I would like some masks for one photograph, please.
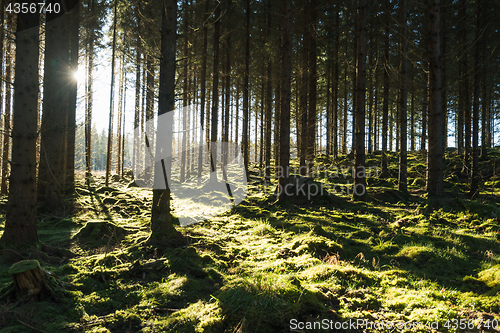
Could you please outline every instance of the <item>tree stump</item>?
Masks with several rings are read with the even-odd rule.
[[[48,282],[48,276],[45,270],[42,268],[37,260],[24,260],[14,264],[9,270],[9,274],[12,276],[17,298],[28,296],[36,296],[45,288]]]

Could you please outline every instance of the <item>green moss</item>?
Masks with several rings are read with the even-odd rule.
[[[41,269],[41,267],[39,261],[35,260],[24,260],[16,263],[9,268],[8,273],[11,275],[22,273],[27,271],[30,270],[38,268]]]

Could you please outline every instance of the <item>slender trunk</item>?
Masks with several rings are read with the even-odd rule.
[[[86,103],[87,105],[85,115],[85,153],[86,171],[85,178],[87,186],[90,186],[90,182],[92,166],[92,118],[93,96],[93,70],[94,48],[94,37],[95,31],[94,26],[94,22],[90,22],[89,41],[86,52],[87,52],[87,65],[86,88]],[[94,12],[95,8],[94,0],[90,0],[90,13]]]
[[[114,88],[115,66],[116,40],[117,17],[118,15],[117,10],[118,0],[114,0],[114,11],[113,28],[112,51],[111,77],[110,98],[110,107],[109,116],[108,133],[107,156],[106,170],[105,181],[105,185],[108,186],[109,184],[109,178],[111,170],[112,150],[112,144],[113,122],[114,96]]]
[[[245,41],[245,64],[244,75],[243,98],[243,124],[242,143],[244,163],[246,173],[248,176],[249,150],[248,144],[249,108],[249,74],[250,52],[250,0],[246,0],[246,5],[245,12],[246,10]]]
[[[309,56],[307,50],[308,50],[309,36],[307,32],[307,26],[303,33],[302,60],[302,68],[301,75],[302,73],[301,82],[300,97],[299,101],[300,105],[300,129],[301,133],[300,150],[300,171],[302,175],[306,175],[306,165],[307,145],[308,141],[307,139],[309,130],[307,125],[308,113],[307,102],[308,104],[308,93],[309,71],[309,62],[308,64]]]
[[[407,25],[406,6],[407,8],[406,0],[401,0],[400,3],[400,72],[402,80],[400,95],[400,139],[400,148],[399,169],[398,190],[405,192],[407,191],[407,105],[408,83],[408,72],[407,49],[408,48],[407,41]]]
[[[225,103],[224,107],[225,109],[223,129],[223,133],[222,142],[229,142],[229,127],[230,105],[230,94],[231,78],[230,80],[231,72],[231,54],[230,54],[232,45],[231,44],[231,31],[230,27],[227,27],[225,45],[226,43],[225,80]],[[222,147],[223,163],[223,178],[227,183],[227,172],[226,167],[228,163],[228,144],[224,143]],[[230,18],[232,7],[232,0],[227,0],[227,9],[226,13]]]
[[[78,81],[73,77],[68,78],[70,82],[69,105],[68,111],[67,136],[67,144],[66,167],[67,176],[66,177],[66,193],[71,195],[74,191],[75,181],[75,149],[76,113],[77,95]],[[79,2],[76,2],[70,15],[71,20],[70,33],[70,50],[71,54],[70,63],[71,73],[76,73],[78,70],[79,42],[79,24],[80,20],[79,11],[80,6]]]
[[[386,153],[388,148],[387,144],[389,108],[389,45],[390,47],[389,40],[390,37],[389,32],[389,27],[390,26],[386,25],[385,33],[384,56],[383,64],[384,72],[384,90],[383,95],[382,118],[382,155],[381,176],[386,177],[388,176],[388,171],[387,158]],[[387,7],[391,7],[387,0]],[[390,8],[387,8],[388,13]],[[389,22],[388,17],[386,22]]]
[[[6,57],[5,61],[6,65],[5,74],[5,105],[4,109],[5,111],[3,119],[3,143],[2,166],[1,194],[7,194],[8,192],[7,182],[9,175],[9,157],[10,145],[11,127],[10,123],[11,117],[11,107],[12,85],[12,71],[13,65],[11,57],[12,51],[12,45],[11,38],[7,38],[6,47]],[[13,27],[13,16],[8,14],[8,26],[10,31]]]
[[[120,60],[120,78],[118,86],[119,86],[118,109],[117,133],[116,138],[117,145],[116,156],[116,173],[121,179],[121,167],[122,163],[121,159],[122,153],[121,155],[122,140],[121,142],[122,137],[121,136],[122,128],[121,126],[123,118],[123,109],[124,77],[125,76],[124,69],[124,55],[122,52],[122,56]]]
[[[208,128],[204,126],[205,108],[206,86],[207,59],[208,39],[208,26],[207,22],[208,20],[209,0],[205,0],[204,12],[203,37],[202,64],[201,62],[201,75],[200,79],[201,83],[200,110],[200,124],[201,126],[199,142],[198,172],[198,185],[201,185],[201,181],[203,164],[203,150],[204,145],[202,144],[203,140],[203,130]]]
[[[310,0],[309,15],[309,22],[308,31],[309,35],[308,40],[308,45],[309,71],[308,94],[307,135],[306,137],[308,142],[307,145],[306,157],[308,176],[312,177],[314,165],[314,150],[317,132],[316,124],[317,120],[316,100],[317,98],[317,61],[316,38],[316,27],[317,21],[316,16],[317,7],[316,0]]]
[[[338,126],[338,110],[339,86],[338,82],[339,68],[339,59],[338,61],[340,39],[338,34],[334,34],[335,42],[334,41],[335,48],[334,53],[333,76],[333,129],[332,133],[333,139],[333,156],[336,160],[338,156],[338,137],[339,133]],[[339,28],[339,7],[337,4],[335,14],[335,28]]]
[[[476,3],[476,32],[475,41],[476,39],[474,62],[474,85],[473,90],[474,94],[473,107],[473,119],[472,142],[472,167],[470,189],[469,195],[474,199],[479,193],[479,181],[478,154],[479,156],[478,147],[479,123],[480,83],[480,74],[483,74],[483,80],[484,78],[484,73],[481,73],[480,65],[481,63],[481,46],[482,42],[481,33],[482,33],[481,10],[482,1],[478,0]]]
[[[442,122],[443,114],[441,108],[441,68],[439,60],[440,56],[439,22],[440,12],[440,7],[439,0],[429,0],[429,147],[427,157],[427,192],[430,197],[437,197],[443,195],[443,156],[442,133]]]
[[[358,0],[357,33],[357,63],[356,92],[355,129],[355,147],[354,151],[355,159],[355,173],[353,199],[357,200],[361,200],[365,197],[366,191],[365,151],[365,106],[366,84],[366,15],[367,5],[366,0]]]
[[[270,181],[270,174],[271,152],[271,129],[272,107],[272,67],[271,58],[269,55],[266,61],[266,108],[265,127],[266,125],[265,134],[265,173],[266,183]],[[267,33],[270,37],[272,32],[271,27],[271,0],[267,0]]]
[[[291,88],[292,51],[291,30],[292,26],[291,9],[291,0],[281,0],[282,8],[282,53],[282,64],[281,71],[282,69],[281,86],[282,90],[281,97],[281,107],[280,138],[280,162],[279,183],[278,200],[283,201],[287,198],[286,187],[289,182],[288,174],[290,154],[290,110]]]
[[[138,166],[139,162],[139,139],[140,141],[139,135],[141,134],[140,123],[140,103],[141,81],[141,37],[139,33],[141,24],[140,15],[140,3],[141,2],[137,1],[136,6],[136,14],[137,28],[135,52],[136,52],[136,68],[135,91],[135,101],[134,124],[134,130],[133,159],[132,163],[134,178],[137,179],[139,170]]]
[[[218,114],[219,92],[219,45],[220,31],[221,9],[220,3],[217,3],[215,11],[214,37],[213,56],[213,84],[212,95],[213,93],[212,102],[211,127],[210,162],[211,167],[210,180],[212,182],[217,182],[216,166],[217,160],[217,142],[216,144],[218,133]]]

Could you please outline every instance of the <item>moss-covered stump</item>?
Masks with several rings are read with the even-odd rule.
[[[14,282],[15,289],[18,296],[34,296],[39,294],[42,290],[45,284],[44,280],[47,280],[47,275],[40,265],[37,260],[24,260],[15,264],[9,269],[9,273],[12,277]]]
[[[76,234],[72,237],[81,243],[95,243],[95,245],[103,245],[119,243],[124,237],[128,233],[125,229],[114,224],[110,222],[104,221],[90,221]]]
[[[11,266],[8,272],[12,277],[13,281],[13,286],[12,290],[18,299],[26,297],[32,297],[44,294],[56,298],[62,295],[64,289],[53,275],[41,267],[40,263],[36,260],[24,260],[19,262],[18,262]]]

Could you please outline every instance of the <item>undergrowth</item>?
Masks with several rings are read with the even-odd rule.
[[[482,181],[481,194],[476,200],[467,199],[467,179],[461,172],[461,157],[450,150],[446,155],[445,196],[436,202],[429,201],[425,194],[425,156],[420,153],[409,153],[409,193],[397,192],[397,154],[389,154],[389,178],[379,179],[376,174],[369,177],[368,200],[354,203],[345,191],[353,180],[343,176],[319,175],[316,180],[336,188],[330,197],[299,204],[278,205],[271,199],[274,187],[259,180],[257,168],[252,169],[248,198],[232,210],[209,220],[180,229],[189,240],[189,246],[171,249],[147,246],[152,192],[133,186],[130,179],[115,182],[109,187],[103,187],[103,177],[97,177],[91,187],[84,186],[81,179],[77,186],[74,211],[40,212],[38,226],[40,241],[47,245],[71,250],[76,256],[50,256],[41,265],[60,278],[69,293],[62,299],[9,300],[0,305],[0,332],[288,332],[293,328],[290,321],[343,323],[350,320],[365,319],[372,322],[415,323],[439,322],[439,331],[454,331],[453,320],[465,320],[477,330],[493,331],[491,324],[500,320],[500,278],[499,173],[494,166],[500,155],[500,149],[488,150],[490,159],[480,162]],[[327,170],[352,164],[346,155],[335,161],[321,155],[315,162]],[[12,280],[7,272],[11,262],[1,260],[0,290]],[[380,154],[367,155],[367,166],[380,165]],[[431,327],[423,326],[405,331],[432,331]],[[323,331],[305,327],[302,332]],[[1,215],[0,229],[3,233],[4,215]],[[374,331],[395,331],[383,328]]]

